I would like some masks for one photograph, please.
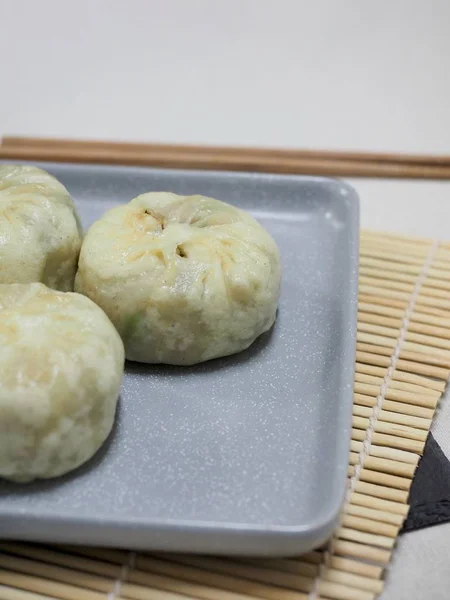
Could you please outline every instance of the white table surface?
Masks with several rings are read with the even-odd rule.
[[[0,135],[4,134],[216,144],[364,150],[450,154],[450,2],[446,0],[394,0],[390,2],[351,0],[139,0],[0,0],[0,73]],[[362,226],[413,235],[450,240],[450,183],[360,179],[351,181],[361,197]],[[400,539],[382,600],[448,599],[450,584],[450,524],[406,535]],[[450,446],[445,433],[450,429],[450,403],[445,401],[434,431],[439,443]]]

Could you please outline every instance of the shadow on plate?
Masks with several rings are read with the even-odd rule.
[[[116,412],[115,420],[110,434],[100,448],[90,460],[67,474],[50,479],[42,479],[24,483],[17,483],[6,480],[0,478],[0,496],[8,495],[13,496],[27,495],[31,493],[38,494],[41,492],[46,492],[87,474],[92,470],[97,468],[104,460],[116,436],[119,425],[121,408],[121,399],[119,396]]]

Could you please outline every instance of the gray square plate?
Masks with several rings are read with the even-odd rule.
[[[358,198],[352,189],[340,181],[307,177],[204,172],[61,164],[41,164],[69,187],[86,228],[112,206],[150,190],[167,190],[184,194],[200,193],[227,201],[252,212],[274,236],[282,252],[283,282],[279,314],[275,327],[244,353],[191,368],[157,367],[128,363],[115,428],[107,444],[91,462],[70,475],[57,480],[23,485],[0,483],[0,537],[11,539],[127,547],[138,549],[260,555],[288,555],[306,551],[326,540],[335,526],[344,497],[351,422],[357,303],[358,227]]]

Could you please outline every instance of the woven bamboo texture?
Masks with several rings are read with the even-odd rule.
[[[373,600],[382,592],[384,568],[390,561],[398,533],[407,514],[409,489],[429,431],[434,413],[450,373],[450,245],[424,240],[402,238],[392,235],[363,232],[361,237],[357,348],[354,393],[353,426],[348,472],[348,491],[339,526],[326,547],[296,558],[284,559],[230,559],[182,555],[143,554],[126,551],[67,547],[46,547],[6,542],[0,544],[0,600],[181,600],[185,599],[220,600],[324,600]]]

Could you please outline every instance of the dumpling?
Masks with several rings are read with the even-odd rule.
[[[170,193],[146,193],[128,203],[110,210],[90,228],[83,243],[75,285],[77,291],[87,295],[103,309],[117,328],[124,342],[127,359],[140,362],[189,365],[245,350],[261,334],[271,328],[275,319],[280,287],[280,258],[276,243],[266,230],[249,214],[223,202],[203,196],[180,196]]]
[[[120,337],[103,311],[85,296],[51,290],[41,283],[28,284],[0,284],[0,477],[21,482],[39,478],[49,478],[64,474],[90,459],[103,443],[112,429],[124,365],[124,350]]]
[[[49,174],[34,166],[0,165],[0,283],[21,283],[42,282],[51,288],[63,291],[72,291],[82,237],[81,227],[71,198],[65,187]]]

